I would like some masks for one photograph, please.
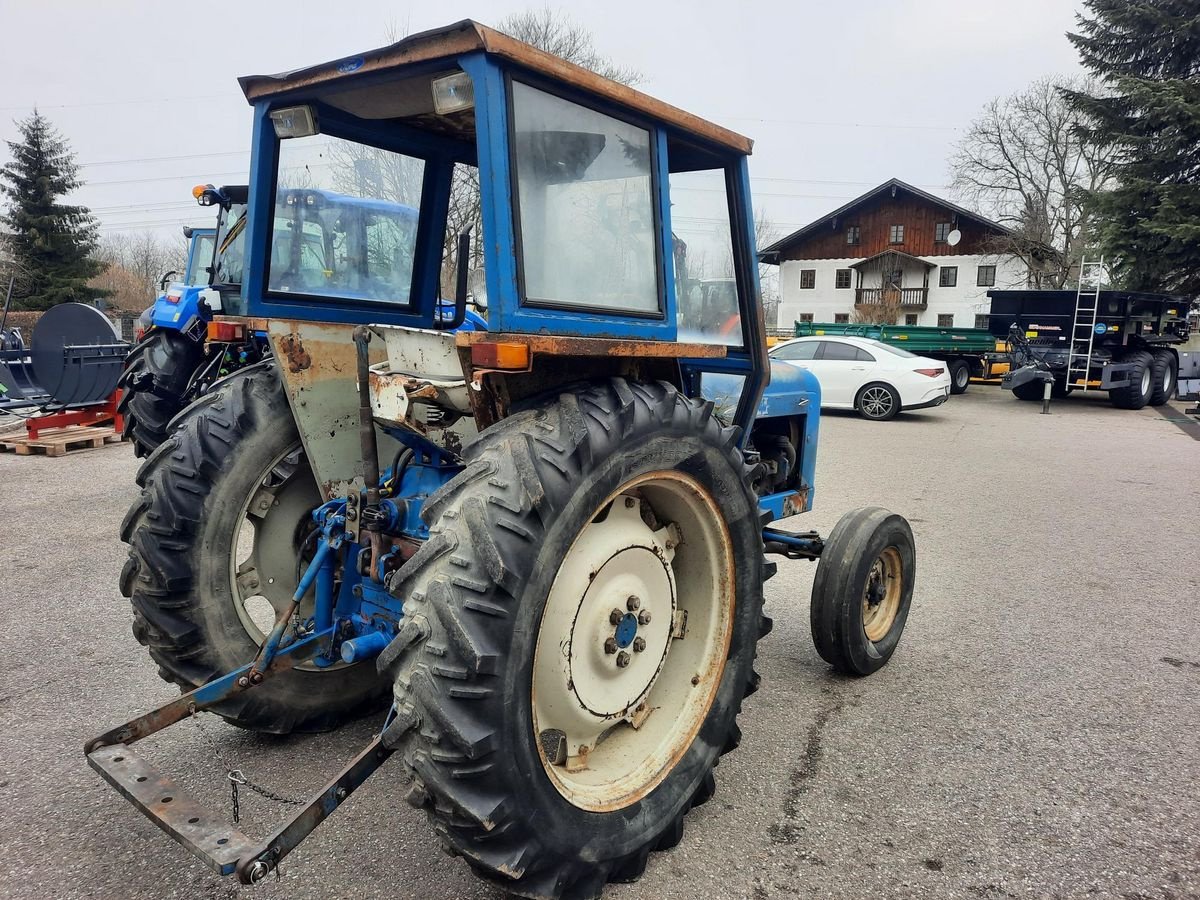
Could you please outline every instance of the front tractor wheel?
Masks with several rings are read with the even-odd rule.
[[[119,384],[123,391],[120,407],[124,420],[124,436],[132,442],[136,457],[146,457],[167,438],[169,422],[187,405],[188,387],[197,368],[205,358],[202,344],[176,331],[153,329],[129,352]]]
[[[683,815],[714,793],[713,766],[741,737],[734,719],[757,680],[752,668],[757,639],[768,624],[762,616],[763,551],[757,505],[735,430],[721,426],[708,403],[686,399],[670,387],[613,380],[572,392],[498,423],[466,449],[467,468],[425,505],[432,538],[393,578],[392,590],[405,599],[405,628],[379,661],[394,672],[397,713],[383,740],[397,749],[413,778],[412,803],[426,808],[445,844],[481,874],[520,896],[595,897],[607,882],[636,880],[652,850],[669,848],[681,840]]]
[[[823,549],[814,580],[810,609],[811,633],[819,655],[839,672],[858,676],[871,674],[886,664],[897,647],[909,613],[915,581],[915,546],[910,526],[904,518],[875,506],[849,512],[838,521]]]
[[[236,373],[191,407],[137,474],[142,493],[124,520],[121,537],[131,547],[120,585],[133,604],[133,633],[148,649],[163,678],[188,691],[253,660],[279,611],[286,608],[298,583],[303,560],[311,558],[315,535],[310,513],[322,501],[273,362]],[[369,663],[339,664],[321,670],[312,664],[277,673],[260,685],[222,702],[212,710],[238,726],[274,733],[327,730],[385,704],[389,686]],[[302,620],[312,614],[312,593],[298,611]]]

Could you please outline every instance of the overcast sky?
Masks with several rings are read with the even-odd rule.
[[[642,90],[755,139],[751,165],[755,202],[784,231],[793,230],[892,176],[946,195],[948,152],[971,119],[989,98],[1017,90],[1042,75],[1078,72],[1077,59],[1063,33],[1072,28],[1079,0],[796,0],[784,2],[605,0],[601,3],[552,4],[592,31],[600,51],[644,73]],[[527,6],[513,0],[444,1],[436,4],[370,0],[207,0],[203,3],[0,0],[0,140],[16,137],[14,122],[37,105],[70,140],[88,183],[77,199],[94,210],[105,233],[149,227],[175,233],[181,224],[209,224],[213,216],[192,204],[189,188],[199,182],[245,182],[249,159],[250,113],[235,81],[238,75],[271,73],[326,61],[386,44],[389,32],[415,32],[470,17],[489,24]]]

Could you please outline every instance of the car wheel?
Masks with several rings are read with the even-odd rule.
[[[897,392],[888,385],[880,383],[873,383],[864,387],[859,393],[855,402],[855,408],[862,417],[877,421],[884,421],[894,418],[900,410],[900,398]]]

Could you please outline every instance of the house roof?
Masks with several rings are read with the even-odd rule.
[[[742,154],[750,155],[753,143],[750,139],[607,78],[469,19],[454,24],[412,35],[388,46],[321,64],[275,75],[252,75],[239,78],[239,83],[248,101],[253,103],[304,88],[332,86],[345,90],[362,84],[370,75],[423,63],[443,61],[452,64],[456,58],[469,53],[481,51],[549,78],[608,100],[691,135]]]
[[[886,193],[893,192],[898,189],[945,208],[1003,234],[1010,234],[1011,230],[979,214],[911,185],[896,178],[892,178],[831,212],[759,251],[759,258],[765,263],[778,265],[780,253],[816,232],[820,227]]]
[[[884,257],[891,256],[899,258],[900,260],[911,261],[918,263],[929,269],[936,268],[936,264],[927,260],[899,250],[893,249],[888,249],[850,265],[849,268],[853,269],[857,269]]]

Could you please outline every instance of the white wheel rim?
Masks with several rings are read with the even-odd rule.
[[[861,402],[862,407],[869,417],[877,418],[885,415],[890,411],[893,401],[890,393],[887,389],[879,387],[872,387],[864,391]]]
[[[540,623],[532,676],[533,727],[543,765],[558,792],[575,806],[592,811],[609,811],[633,804],[660,783],[691,744],[709,710],[723,674],[732,631],[734,600],[734,561],[728,529],[714,501],[697,481],[679,472],[654,472],[633,480],[605,502],[574,541],[556,573]]]
[[[231,535],[230,560],[231,590],[237,614],[250,639],[261,646],[275,616],[288,606],[298,583],[297,568],[297,533],[308,524],[308,514],[321,501],[314,480],[303,480],[307,470],[303,448],[298,445],[285,451],[265,467],[255,490],[245,501]],[[312,613],[311,594],[300,611],[301,618]]]
[[[1143,375],[1141,381],[1141,393],[1145,395],[1149,394],[1151,390],[1151,373],[1148,367],[1143,371]]]
[[[1172,399],[1174,383],[1174,372],[1168,364],[1164,372],[1162,389],[1165,396],[1168,400]]]

